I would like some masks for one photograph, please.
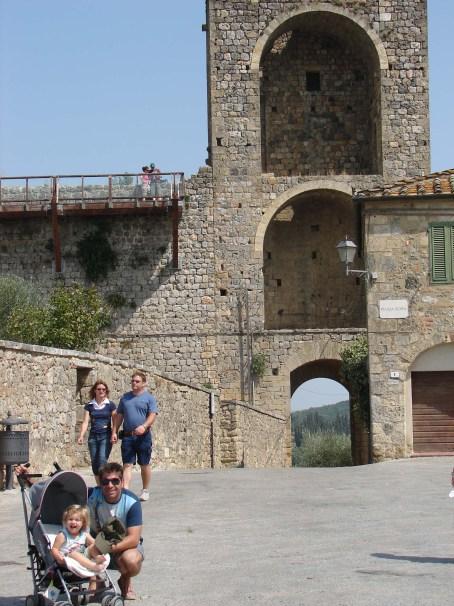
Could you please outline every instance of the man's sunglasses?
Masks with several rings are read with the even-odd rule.
[[[101,480],[101,485],[103,486],[107,486],[110,484],[112,484],[114,486],[119,486],[121,482],[121,479],[117,478],[106,478]]]

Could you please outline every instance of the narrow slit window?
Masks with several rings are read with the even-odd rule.
[[[320,91],[321,89],[321,85],[320,72],[311,71],[307,71],[309,72],[306,72],[306,90],[310,92],[316,91]]]

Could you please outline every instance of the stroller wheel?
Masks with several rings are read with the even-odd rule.
[[[112,597],[108,603],[108,606],[124,606],[124,603],[123,598],[117,595],[116,595]]]
[[[59,601],[54,603],[54,606],[74,606],[70,603],[72,602],[64,601]]]
[[[123,606],[123,601],[119,602],[114,601],[120,596],[118,596],[113,592],[111,591],[107,591],[109,592],[104,592],[101,598],[100,603],[101,601],[101,606]]]

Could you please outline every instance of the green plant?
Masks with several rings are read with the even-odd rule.
[[[17,276],[0,276],[0,338],[10,338],[7,334],[7,323],[9,318],[14,310],[19,307],[28,307],[41,298],[36,285]]]
[[[93,231],[85,235],[82,239],[77,242],[77,251],[76,256],[85,273],[88,280],[95,282],[108,276],[109,271],[116,268],[118,256],[111,246],[106,234],[107,229],[99,224]]]
[[[6,338],[15,341],[40,345],[51,345],[48,341],[47,337],[50,323],[50,316],[48,308],[30,304],[26,304],[17,307],[13,310],[8,319],[5,328],[5,332]]]
[[[253,377],[257,378],[261,378],[264,376],[266,368],[266,355],[263,353],[256,353],[252,355],[251,366],[251,373]]]
[[[6,328],[8,338],[18,341],[62,348],[88,350],[102,330],[110,324],[110,316],[104,303],[95,288],[86,288],[79,285],[74,285],[69,287],[60,286],[53,289],[48,306],[42,306],[29,304],[16,307],[9,317]]]
[[[340,373],[344,384],[349,388],[351,405],[353,414],[357,414],[362,421],[365,427],[369,426],[370,413],[369,398],[368,354],[368,342],[366,335],[361,335],[341,352],[341,366]]]
[[[73,349],[82,349],[89,348],[101,331],[110,324],[110,316],[102,299],[95,288],[86,288],[76,284],[69,287],[59,287],[54,290],[50,298],[50,311],[51,321],[48,336],[50,343],[55,346]]]
[[[349,436],[332,432],[320,432],[314,433],[308,432],[303,435],[303,446],[293,448],[292,455],[292,463],[294,466],[309,467],[329,467],[352,466],[351,443]]]
[[[211,382],[207,382],[202,384],[202,387],[207,390],[213,390],[214,388]]]
[[[119,309],[127,305],[127,299],[122,295],[118,293],[111,293],[106,296],[106,300],[109,305],[114,309]]]

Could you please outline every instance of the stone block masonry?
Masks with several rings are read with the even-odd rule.
[[[30,459],[34,467],[46,472],[51,470],[55,460],[64,468],[84,467],[89,465],[89,457],[86,444],[80,447],[76,442],[83,414],[83,405],[89,400],[88,391],[96,379],[101,378],[110,386],[110,398],[118,404],[120,396],[130,389],[130,377],[136,366],[100,355],[0,341],[0,418],[6,418],[8,411],[29,421],[28,426],[20,426],[30,432]],[[235,413],[237,407],[232,404],[233,415],[231,419],[227,418],[217,396],[202,388],[158,374],[141,367],[148,374],[150,390],[157,398],[160,412],[153,428],[153,468],[164,469],[203,468],[240,465],[241,461],[232,456],[229,444],[224,437],[237,431],[248,439],[244,442],[253,443],[253,434],[262,431],[266,435],[282,427],[282,419],[268,417],[264,420],[258,411],[242,411],[241,415]],[[282,451],[277,443],[268,448],[268,457],[273,465],[282,465]],[[122,461],[119,445],[113,447],[110,460]],[[210,405],[210,397],[214,397],[212,415]]]

